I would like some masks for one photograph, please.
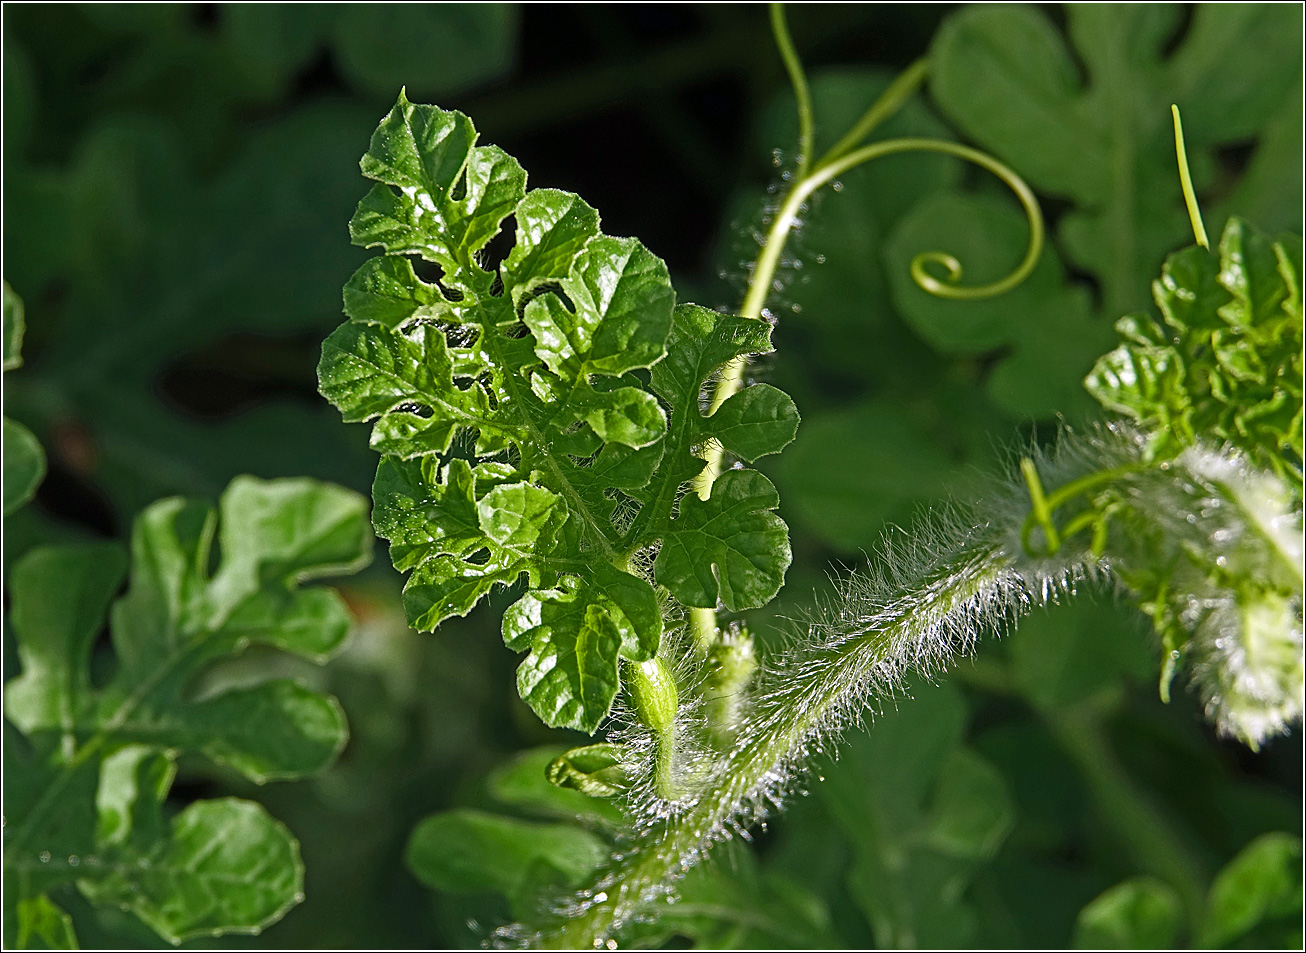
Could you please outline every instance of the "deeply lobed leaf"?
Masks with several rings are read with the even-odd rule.
[[[424,631],[470,611],[491,589],[528,578],[528,591],[504,619],[504,639],[511,648],[529,653],[519,671],[519,691],[546,723],[593,732],[609,711],[620,684],[619,659],[647,660],[657,652],[664,624],[653,582],[630,568],[637,552],[676,539],[677,558],[655,565],[655,579],[685,604],[715,606],[718,593],[730,608],[758,607],[775,594],[790,559],[786,528],[776,515],[774,489],[758,474],[725,483],[733,495],[677,507],[686,485],[705,465],[699,453],[711,439],[746,461],[778,450],[792,439],[799,419],[790,399],[766,384],[746,388],[709,416],[699,406],[705,386],[726,361],[770,349],[768,325],[688,306],[677,307],[665,264],[637,241],[602,235],[596,211],[570,192],[525,189],[525,172],[498,148],[477,146],[475,129],[463,114],[410,103],[404,95],[378,127],[360,168],[378,183],[361,202],[350,227],[354,242],[386,252],[363,265],[344,288],[345,323],[325,341],[319,371],[321,392],[351,421],[373,421],[371,445],[382,454],[374,487],[376,529],[389,540],[395,568],[411,573],[404,595],[409,622]],[[514,244],[496,268],[484,250],[509,215],[515,219]],[[407,256],[417,256],[439,268],[433,279]]]
[[[63,927],[44,891],[73,881],[91,901],[127,908],[170,942],[227,932],[256,932],[302,899],[302,871],[295,839],[257,804],[233,799],[195,802],[168,822],[163,809],[181,751],[196,752],[257,782],[303,776],[332,762],[346,741],[347,728],[336,700],[288,680],[268,680],[196,698],[196,679],[215,662],[258,642],[323,662],[341,645],[351,623],[343,601],[333,590],[300,587],[307,578],[356,571],[371,559],[364,499],[347,490],[305,479],[269,481],[238,478],[223,496],[218,510],[181,498],[161,500],[139,516],[133,529],[129,588],[112,606],[110,632],[119,666],[101,689],[88,676],[92,647],[128,565],[117,544],[97,543],[34,549],[15,565],[11,579],[11,619],[23,672],[5,686],[6,873],[22,872],[12,902],[29,904],[14,923],[50,943]],[[215,535],[220,535],[221,553],[216,572],[209,573]]]
[[[1132,417],[1153,432],[1155,452],[1169,456],[1194,443],[1198,435],[1223,440],[1245,451],[1252,460],[1290,479],[1299,498],[1301,494],[1303,400],[1302,371],[1301,241],[1290,236],[1271,241],[1235,217],[1227,224],[1216,256],[1194,245],[1170,256],[1152,292],[1163,319],[1159,322],[1145,314],[1128,315],[1115,324],[1123,343],[1100,359],[1084,384],[1107,409]]]

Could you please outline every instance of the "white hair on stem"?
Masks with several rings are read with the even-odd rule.
[[[672,801],[660,796],[652,765],[655,742],[633,717],[615,734],[643,762],[627,804],[635,828],[591,887],[549,907],[544,928],[506,927],[494,936],[500,945],[608,947],[625,924],[651,919],[679,879],[716,844],[746,831],[782,806],[804,774],[811,755],[834,743],[841,731],[899,692],[909,671],[933,675],[974,648],[982,633],[1001,630],[1027,611],[1073,593],[1081,582],[1105,580],[1112,570],[1157,557],[1156,544],[1169,554],[1203,546],[1211,564],[1227,568],[1231,557],[1250,570],[1283,579],[1287,560],[1296,573],[1295,596],[1249,596],[1212,583],[1193,586],[1195,678],[1220,729],[1254,744],[1301,714],[1302,708],[1300,514],[1272,480],[1232,451],[1193,448],[1171,462],[1148,463],[1145,438],[1132,428],[1116,425],[1077,435],[1066,434],[1052,453],[1035,452],[1038,474],[1050,489],[1108,470],[1121,472],[1113,491],[1131,513],[1152,523],[1155,533],[1116,532],[1100,557],[1082,539],[1070,540],[1052,556],[1029,556],[1021,534],[1031,507],[1027,488],[1014,480],[993,484],[980,504],[941,507],[912,534],[886,535],[872,570],[851,575],[791,633],[791,643],[757,673],[734,745],[721,752],[694,741],[702,736],[703,704],[683,704],[675,726],[682,797]],[[691,686],[704,677],[687,652],[676,670],[678,681]]]

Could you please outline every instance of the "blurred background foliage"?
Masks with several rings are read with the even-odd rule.
[[[4,571],[31,545],[58,539],[125,536],[134,512],[164,494],[216,495],[234,474],[311,475],[367,491],[375,464],[362,426],[345,426],[315,390],[318,345],[340,319],[340,288],[365,254],[349,245],[346,223],[365,189],[356,161],[397,91],[470,114],[483,137],[519,158],[535,185],[572,189],[600,210],[608,233],[638,236],[670,265],[682,300],[736,307],[766,214],[793,159],[796,120],[761,5],[4,5],[4,276],[27,305],[26,366],[5,380],[5,413],[30,427],[48,450],[50,471],[33,504],[4,521]],[[1174,171],[1168,103],[1183,109],[1196,182],[1212,235],[1234,211],[1265,229],[1301,232],[1301,9],[1295,5],[1023,7],[805,4],[790,11],[796,42],[812,74],[819,140],[836,138],[903,66],[928,53],[932,80],[882,131],[972,141],[1028,176],[1048,212],[1052,242],[1031,280],[1006,297],[969,304],[930,299],[911,284],[906,265],[917,252],[938,248],[960,257],[973,284],[1004,274],[1022,253],[1026,226],[996,183],[941,156],[897,156],[857,170],[817,200],[789,253],[773,303],[778,353],[754,371],[792,393],[805,417],[796,444],[770,464],[796,553],[781,599],[749,621],[767,639],[826,587],[832,569],[862,562],[882,532],[1003,462],[1005,450],[1089,418],[1081,377],[1112,341],[1112,319],[1145,307],[1165,253],[1191,241]],[[1214,736],[1189,693],[1165,707],[1156,696],[1157,650],[1142,619],[1101,594],[1037,615],[935,685],[922,682],[822,762],[784,816],[690,875],[681,902],[642,940],[676,946],[987,946],[1300,945],[1301,729],[1256,755]],[[429,947],[474,945],[545,883],[579,882],[601,854],[611,812],[543,785],[542,764],[576,737],[542,728],[517,697],[496,620],[508,597],[422,637],[405,628],[396,577],[383,560],[344,589],[361,622],[350,649],[323,671],[279,659],[294,675],[340,696],[353,737],[338,765],[314,780],[256,789],[202,764],[184,765],[177,800],[235,792],[263,800],[303,841],[308,900],[262,937],[223,940],[226,947]],[[67,896],[85,946],[157,944],[133,921],[96,912]],[[6,674],[17,665],[6,628]]]

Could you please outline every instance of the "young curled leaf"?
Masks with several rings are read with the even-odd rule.
[[[605,798],[617,796],[630,785],[629,771],[623,763],[622,749],[617,745],[601,743],[572,749],[552,760],[547,766],[546,775],[550,783],[558,787],[575,790],[591,797]]]
[[[1084,385],[1107,409],[1129,416],[1151,431],[1156,456],[1170,457],[1198,439],[1225,441],[1245,452],[1255,464],[1268,467],[1292,483],[1298,500],[1302,493],[1302,380],[1301,241],[1290,236],[1272,240],[1235,217],[1226,226],[1216,257],[1194,245],[1170,256],[1152,290],[1163,321],[1140,314],[1121,319],[1116,326],[1124,342],[1099,360]]]

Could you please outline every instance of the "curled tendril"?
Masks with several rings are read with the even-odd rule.
[[[1005,277],[985,285],[965,287],[958,285],[963,273],[963,267],[956,257],[940,251],[924,252],[915,256],[910,265],[911,276],[922,289],[939,297],[951,299],[976,299],[1000,295],[1019,285],[1034,269],[1042,252],[1045,230],[1041,211],[1033,192],[1020,176],[1007,166],[991,156],[970,147],[943,140],[916,138],[900,138],[875,143],[853,151],[823,167],[806,182],[809,194],[830,180],[868,161],[892,154],[915,151],[935,152],[953,156],[976,164],[997,176],[1013,191],[1022,204],[1029,226],[1030,236],[1025,256],[1016,268]],[[946,272],[946,277],[937,278],[926,269],[928,264],[942,265]]]

